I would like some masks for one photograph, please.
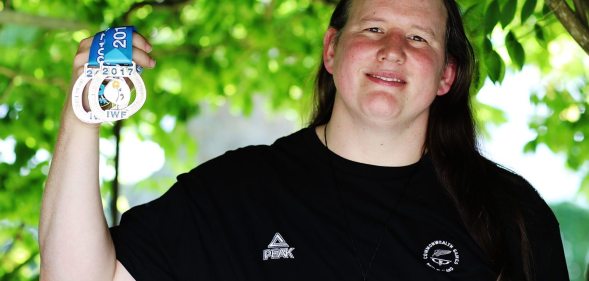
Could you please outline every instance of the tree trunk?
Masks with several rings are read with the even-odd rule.
[[[581,20],[574,13],[564,0],[546,0],[546,3],[551,9],[555,14],[558,19],[572,37],[581,47],[589,55],[589,27],[583,24]],[[580,11],[580,13],[584,13],[584,11]]]
[[[118,223],[119,212],[117,206],[117,199],[118,201],[120,187],[119,180],[120,164],[119,166],[120,153],[121,131],[123,119],[115,123],[113,128],[115,139],[115,159],[114,157],[115,175],[112,184],[110,208],[111,214],[111,221],[113,226],[117,225]]]

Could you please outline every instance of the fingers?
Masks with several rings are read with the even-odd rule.
[[[132,39],[133,41],[133,61],[139,65],[145,68],[153,68],[155,65],[155,60],[148,54],[152,51],[152,47],[148,40],[140,34],[134,31]]]
[[[155,67],[156,62],[155,61],[145,50],[138,47],[133,47],[133,61],[144,68],[151,68]]]
[[[149,53],[152,51],[152,47],[151,44],[149,44],[148,40],[140,34],[136,32],[133,32],[133,36],[132,38],[133,42],[133,46],[144,51],[144,52]]]
[[[155,61],[149,54],[152,50],[152,46],[146,38],[137,32],[133,32],[133,38],[132,36],[133,46],[133,61],[139,65],[145,68],[153,68],[155,65]],[[76,76],[80,75],[83,69],[84,64],[88,62],[89,54],[92,43],[94,36],[92,36],[82,40],[79,45],[78,50],[74,58],[74,62],[73,69]]]

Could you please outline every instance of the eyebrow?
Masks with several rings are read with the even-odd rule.
[[[381,17],[373,16],[365,16],[360,19],[361,24],[362,23],[371,22],[382,23],[387,22],[387,20]],[[436,32],[432,29],[431,28],[415,24],[411,24],[410,27],[427,33],[433,36],[434,37],[436,36]]]

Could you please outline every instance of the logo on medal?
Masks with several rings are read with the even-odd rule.
[[[291,248],[286,242],[279,232],[277,232],[271,241],[268,245],[268,249],[263,250],[263,260],[273,259],[294,259],[293,252],[295,248]]]
[[[104,97],[108,103],[112,104],[113,108],[120,109],[125,108],[129,104],[131,91],[130,89],[123,79],[117,78],[113,78],[115,79],[110,80],[104,88]]]
[[[453,244],[447,241],[441,240],[436,240],[427,245],[423,252],[423,259],[427,266],[437,271],[447,272],[451,272],[455,270],[460,261],[460,256],[458,251]]]

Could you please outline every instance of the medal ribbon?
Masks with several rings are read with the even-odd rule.
[[[104,49],[105,41],[105,31],[103,31],[96,33],[96,34],[93,38],[93,39],[90,50],[88,64],[89,67],[99,67],[101,62],[102,63],[105,59],[105,52],[104,54],[105,48]]]
[[[125,26],[121,27],[116,27],[105,30],[104,58],[104,63],[108,65],[132,65],[132,35],[134,31],[134,26]]]

